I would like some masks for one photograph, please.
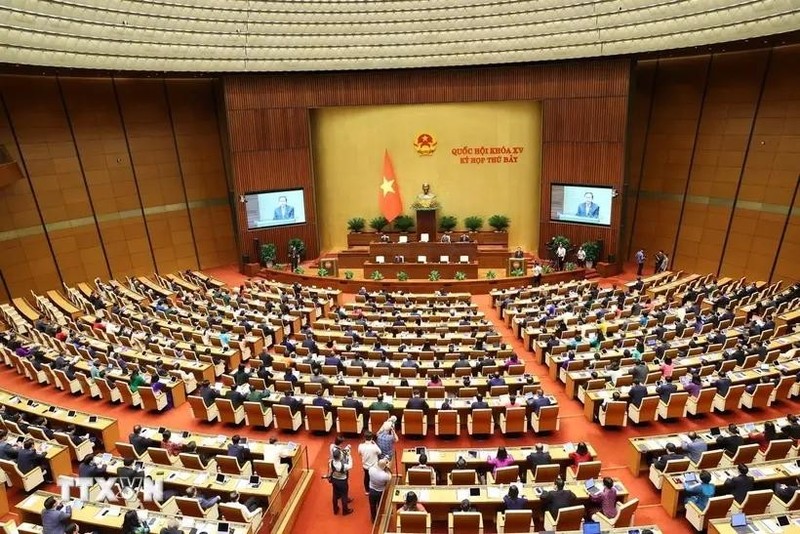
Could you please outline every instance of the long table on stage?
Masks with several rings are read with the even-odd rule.
[[[406,262],[415,261],[418,256],[426,256],[428,262],[434,261],[438,262],[441,256],[449,256],[449,262],[457,262],[461,256],[467,256],[470,262],[477,262],[478,252],[478,245],[474,243],[458,242],[452,243],[430,242],[386,243],[376,242],[369,245],[370,256],[369,261],[374,261],[376,256],[382,255],[387,260],[391,260],[396,256],[404,256]]]
[[[364,276],[369,277],[374,271],[378,271],[386,278],[397,278],[397,273],[401,271],[406,273],[410,279],[427,279],[431,271],[435,270],[439,272],[441,279],[454,279],[457,272],[463,272],[467,279],[478,279],[478,262],[474,261],[469,263],[383,263],[365,262],[363,266],[364,270]]]

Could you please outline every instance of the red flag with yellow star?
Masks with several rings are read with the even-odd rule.
[[[384,217],[390,222],[403,213],[403,209],[399,186],[388,150],[386,150],[384,157],[382,180],[379,190],[379,207]]]

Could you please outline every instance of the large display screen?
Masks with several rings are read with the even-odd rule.
[[[249,193],[245,195],[248,230],[306,223],[303,189],[273,191]]]
[[[613,191],[612,187],[604,187],[558,184],[552,184],[551,189],[551,196],[550,217],[551,221],[610,226]]]

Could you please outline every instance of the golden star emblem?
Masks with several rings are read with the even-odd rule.
[[[383,181],[380,188],[383,192],[384,197],[389,194],[395,192],[393,187],[395,180],[389,180],[385,177],[383,177]]]

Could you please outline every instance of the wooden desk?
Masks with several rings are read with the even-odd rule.
[[[454,279],[457,272],[463,272],[467,279],[478,279],[478,263],[473,261],[468,263],[415,263],[410,262],[400,263],[383,263],[365,262],[363,265],[365,277],[369,277],[373,272],[378,271],[386,278],[397,278],[397,273],[402,271],[406,273],[410,279],[427,279],[431,271],[435,270],[439,272],[441,279]]]
[[[446,480],[446,475],[454,469],[459,458],[464,458],[468,468],[483,468],[487,466],[488,457],[497,455],[497,448],[460,448],[456,449],[432,448],[426,448],[427,464],[437,471],[440,481]],[[569,453],[574,450],[574,444],[551,444],[545,446],[545,451],[551,455],[552,463],[561,465],[563,476],[565,467],[571,464]],[[505,447],[508,453],[520,467],[520,472],[527,470],[528,466],[527,456],[535,451],[535,445],[523,446]],[[403,449],[400,460],[405,471],[419,463],[416,449]],[[587,443],[590,454],[596,458],[597,453],[591,444]]]
[[[147,277],[143,276],[135,277],[135,279],[148,289],[160,297],[164,298],[171,302],[174,302],[174,292],[164,288],[160,285],[154,282]]]
[[[687,432],[682,433],[673,433],[641,437],[629,438],[629,451],[627,464],[630,471],[635,477],[648,469],[647,458],[660,456],[666,452],[666,444],[672,443],[679,447],[688,441]],[[745,443],[749,442],[745,434],[762,432],[766,421],[773,421],[779,429],[789,423],[785,418],[751,422],[738,425],[741,433],[745,438]],[[708,445],[709,449],[716,448],[716,436],[710,435],[710,429],[696,430],[697,435]],[[724,436],[728,435],[727,428],[720,428],[720,434]]]
[[[800,532],[800,513],[796,512],[783,513],[756,515],[747,516],[747,526],[756,530],[752,531],[764,534],[771,532],[781,532],[787,534],[796,534]],[[729,517],[724,518],[709,520],[707,531],[708,534],[738,534],[737,530],[731,526]],[[789,525],[781,526],[776,519],[783,516],[787,517],[790,521]]]
[[[100,436],[107,451],[114,450],[115,442],[119,440],[119,428],[117,420],[85,412],[77,411],[49,404],[4,390],[0,390],[0,404],[24,413],[41,416],[51,421],[57,422],[59,426],[66,426],[72,424],[92,434]],[[97,421],[91,422],[89,417],[95,417]],[[75,416],[70,416],[71,411]]]
[[[57,480],[59,476],[72,476],[73,472],[69,449],[55,441],[48,441],[32,438],[27,435],[21,435],[10,432],[7,436],[6,442],[13,445],[21,444],[23,442],[18,438],[32,439],[37,450],[41,452],[42,447],[46,448],[44,453],[54,480]]]
[[[646,289],[647,296],[654,299],[660,296],[667,298],[681,286],[687,284],[700,280],[701,276],[697,274],[690,274],[690,275],[683,277],[668,283],[654,286]]]
[[[800,475],[800,468],[796,464],[796,458],[777,460],[769,462],[749,464],[749,475],[754,477],[756,489],[772,488],[775,483],[795,479]],[[671,517],[676,517],[683,506],[684,489],[683,482],[685,473],[666,475],[662,477],[663,483],[661,493],[661,505]],[[712,483],[717,487],[721,487],[726,479],[738,474],[737,468],[735,466],[728,468],[716,468],[707,470],[712,476]],[[699,473],[699,471],[686,471],[688,472]]]
[[[84,531],[98,530],[103,534],[120,533],[125,513],[131,509],[119,506],[88,501],[83,503],[81,509],[72,509],[72,520],[80,525]],[[60,499],[59,495],[42,491],[37,491],[20,502],[17,506],[23,520],[32,523],[41,524],[41,513],[44,508],[44,500],[50,496]],[[181,521],[181,529],[186,531],[194,526],[201,527],[197,530],[212,532],[217,532],[219,524],[224,522],[229,525],[229,534],[248,534],[250,530],[249,524],[183,517]],[[156,519],[150,526],[150,531],[155,533],[166,527],[173,515],[164,514],[148,511],[146,517]],[[112,513],[100,515],[103,510],[108,510]]]
[[[468,256],[470,262],[477,263],[478,247],[477,243],[462,243],[458,242],[452,243],[430,242],[386,243],[374,242],[369,245],[370,263],[377,255],[382,255],[387,261],[392,259],[396,256],[404,256],[406,262],[416,261],[418,256],[426,256],[429,262],[438,262],[441,256],[448,255],[451,262],[457,262],[461,256]]]
[[[471,504],[484,515],[484,522],[494,523],[497,511],[503,507],[503,498],[508,492],[509,485],[437,486],[417,486],[397,485],[392,496],[392,504],[397,508],[405,502],[405,496],[408,491],[413,491],[417,494],[419,502],[425,506],[433,521],[446,521],[449,513],[464,499],[469,499]],[[541,510],[541,492],[553,489],[553,484],[526,484],[521,486],[520,496],[528,498],[528,506],[536,511]],[[577,498],[576,504],[584,504],[590,501],[583,482],[567,483],[564,488],[573,491]],[[624,501],[628,499],[628,491],[621,482],[615,481],[617,488],[619,500]],[[475,496],[470,496],[470,488],[478,487],[481,495]]]
[[[34,308],[30,305],[26,299],[17,297],[11,300],[14,306],[23,318],[25,318],[28,322],[32,323],[40,318],[40,313]]]
[[[58,308],[65,314],[74,320],[79,316],[83,314],[83,311],[77,307],[68,300],[57,290],[51,290],[46,293],[48,298],[52,301],[54,305]]]

